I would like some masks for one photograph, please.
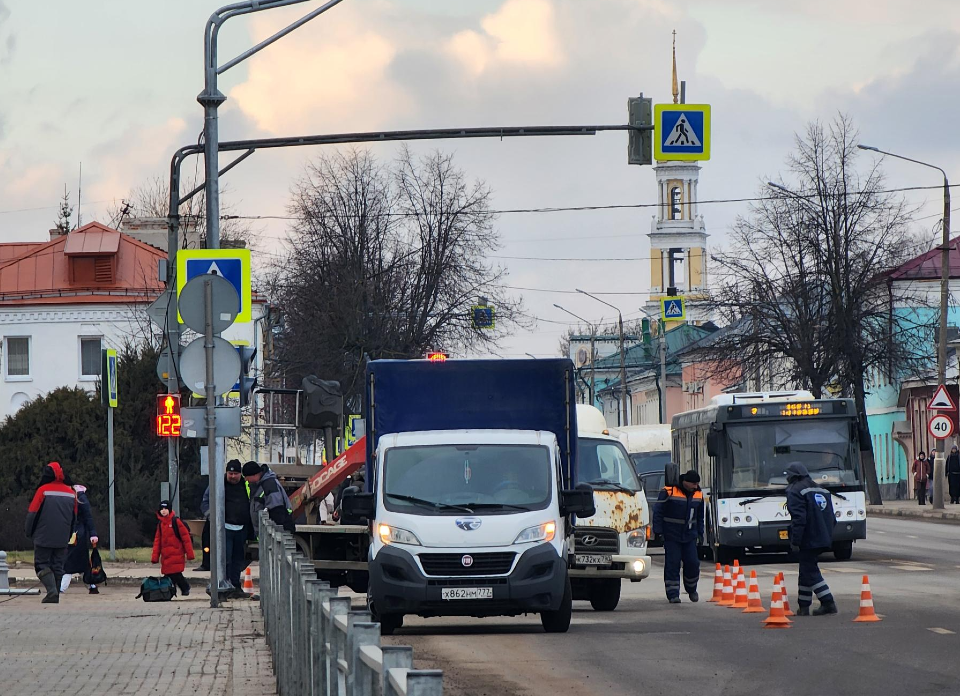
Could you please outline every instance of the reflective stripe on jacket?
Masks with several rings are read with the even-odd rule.
[[[661,490],[657,501],[654,506],[654,514],[653,529],[656,534],[662,534],[665,540],[675,541],[683,543],[703,538],[704,530],[704,500],[702,491],[698,488],[691,492],[687,492],[680,486],[666,486]]]

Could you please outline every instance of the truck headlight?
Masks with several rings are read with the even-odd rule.
[[[421,542],[412,532],[385,524],[378,524],[378,533],[383,544],[396,543],[420,546]]]
[[[627,546],[631,548],[642,548],[645,546],[648,536],[649,524],[648,526],[640,529],[631,531],[627,533]]]
[[[556,531],[556,524],[553,520],[523,530],[515,539],[514,544],[526,543],[543,541],[549,542],[554,539]]]

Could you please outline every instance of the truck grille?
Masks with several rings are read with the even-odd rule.
[[[575,553],[589,554],[594,553],[608,553],[615,554],[619,552],[619,537],[616,530],[607,528],[591,527],[575,527]],[[594,539],[595,543],[585,543]]]
[[[516,555],[514,552],[497,552],[472,554],[456,553],[427,553],[418,555],[425,574],[435,576],[500,575],[509,573]],[[463,559],[468,556],[473,560],[472,564],[464,566]]]

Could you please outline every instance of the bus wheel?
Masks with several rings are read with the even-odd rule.
[[[835,542],[832,549],[836,560],[841,561],[851,560],[852,555],[853,541],[846,541],[844,542]]]

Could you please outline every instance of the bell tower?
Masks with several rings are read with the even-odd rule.
[[[701,168],[696,162],[658,160],[654,170],[656,175],[658,194],[657,214],[653,217],[650,234],[651,277],[650,298],[644,308],[653,316],[660,316],[660,299],[673,295],[684,297],[686,322],[698,324],[710,319],[703,303],[707,286],[707,238],[703,218],[698,209],[698,181]],[[673,102],[680,103],[676,64],[675,35],[674,31],[673,62]],[[669,329],[680,322],[671,321],[666,323]]]

